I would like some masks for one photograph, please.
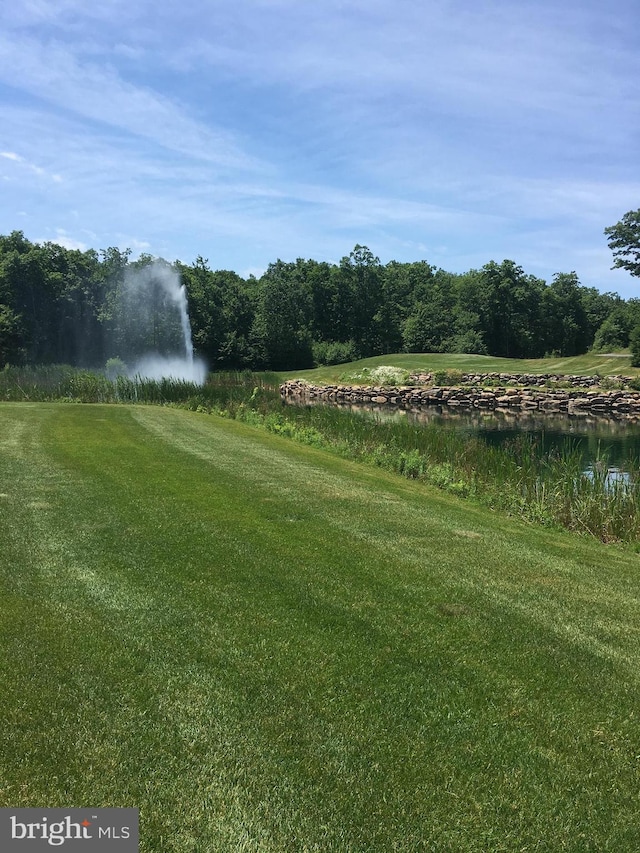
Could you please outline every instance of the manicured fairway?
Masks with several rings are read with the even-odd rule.
[[[372,369],[381,365],[392,365],[410,372],[455,370],[463,372],[489,373],[494,372],[543,374],[547,373],[609,376],[613,375],[638,376],[640,370],[631,366],[631,355],[626,353],[604,354],[591,352],[580,356],[566,357],[555,356],[537,359],[514,359],[476,355],[437,353],[407,353],[376,356],[345,364],[341,364],[300,371],[287,371],[282,373],[283,378],[303,377],[311,382],[335,382],[359,373],[365,368]]]
[[[0,806],[139,806],[143,850],[161,853],[433,851],[637,851],[640,847],[640,557],[632,552],[520,524],[416,484],[217,417],[154,407],[1,404],[0,417]]]

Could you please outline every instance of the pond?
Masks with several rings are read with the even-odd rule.
[[[610,467],[619,468],[624,467],[640,457],[640,423],[621,420],[589,416],[547,415],[542,414],[482,412],[459,412],[435,411],[438,407],[434,407],[434,411],[407,412],[404,416],[418,423],[432,423],[478,437],[492,445],[500,445],[524,433],[531,435],[544,450],[558,449],[569,443],[581,450],[586,467],[605,457]]]
[[[640,458],[640,422],[634,420],[587,415],[545,414],[539,412],[462,410],[436,405],[410,410],[393,407],[364,404],[347,404],[306,400],[305,405],[327,405],[341,408],[383,421],[403,419],[418,424],[428,424],[480,438],[489,445],[498,446],[516,438],[524,433],[531,435],[544,451],[559,449],[568,444],[582,451],[584,470],[588,470],[599,460],[604,460],[613,474],[637,463]]]

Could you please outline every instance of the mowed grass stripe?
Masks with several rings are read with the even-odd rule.
[[[3,405],[0,409],[0,540],[3,555],[2,656],[1,797],[3,805],[139,805],[145,850],[160,851],[629,850],[638,848],[638,555],[518,524],[387,474],[214,417],[156,408]]]

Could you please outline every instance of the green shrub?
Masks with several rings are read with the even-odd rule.
[[[319,341],[313,343],[312,349],[314,364],[319,365],[332,365],[346,363],[353,361],[358,357],[357,348],[353,341],[341,342],[335,342]]]
[[[447,387],[457,386],[461,384],[463,380],[463,372],[453,369],[443,370],[434,372],[434,382],[436,386]]]
[[[381,386],[398,386],[410,384],[410,372],[399,367],[381,365],[372,369],[364,368],[357,373],[349,374],[344,374],[340,377],[340,381]]]
[[[631,364],[635,367],[640,367],[640,323],[632,329],[629,340],[629,344],[631,352]]]
[[[110,381],[115,381],[120,376],[126,376],[128,371],[127,364],[119,358],[115,357],[107,360],[105,367],[105,374]]]
[[[370,374],[370,379],[374,384],[382,386],[391,386],[406,385],[409,381],[409,372],[399,367],[385,366],[381,365],[373,369]]]

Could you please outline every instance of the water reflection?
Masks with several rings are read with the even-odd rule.
[[[394,407],[306,400],[305,405],[327,405],[349,410],[382,421],[404,420],[417,424],[426,424],[452,430],[481,439],[491,446],[498,446],[515,439],[525,433],[533,437],[544,451],[561,450],[569,444],[582,453],[584,468],[588,471],[604,460],[612,478],[627,477],[621,473],[625,468],[634,467],[640,458],[640,423],[619,418],[608,418],[588,414],[572,415],[557,413],[526,412],[500,409],[491,411],[452,409],[446,406],[429,406],[416,409],[402,409]]]

